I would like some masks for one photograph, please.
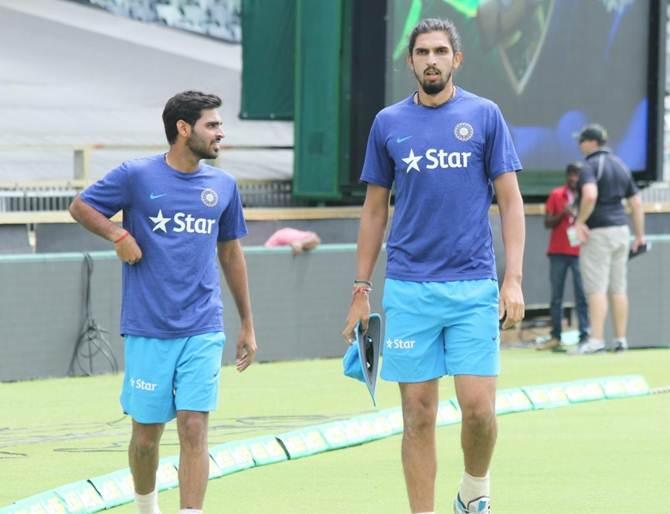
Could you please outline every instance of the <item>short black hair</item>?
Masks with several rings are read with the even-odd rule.
[[[162,116],[166,136],[169,144],[174,144],[177,138],[177,129],[176,125],[177,121],[182,120],[186,121],[189,125],[193,126],[202,114],[202,110],[219,108],[222,104],[221,98],[212,94],[206,94],[198,91],[188,90],[175,95],[167,101]]]
[[[411,56],[416,43],[417,37],[421,34],[433,32],[444,32],[448,35],[451,45],[453,53],[462,52],[461,43],[461,38],[454,24],[449,19],[432,18],[428,18],[421,21],[412,31],[409,38],[408,51],[410,56]]]
[[[607,131],[602,125],[595,123],[585,126],[580,132],[578,138],[579,142],[581,143],[585,141],[596,141],[598,145],[602,146],[607,143],[608,137]]]
[[[581,171],[583,166],[582,163],[578,162],[571,162],[573,163],[569,163],[566,167],[566,174],[579,174]]]

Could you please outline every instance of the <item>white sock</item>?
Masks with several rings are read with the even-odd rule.
[[[460,498],[466,506],[473,500],[485,496],[490,498],[490,478],[488,473],[483,477],[475,477],[465,472],[464,472],[459,491]]]
[[[202,510],[196,509],[181,509],[179,512],[179,514],[202,514],[203,512]]]
[[[158,496],[156,490],[152,492],[147,494],[142,495],[135,492],[135,501],[137,506],[137,510],[138,514],[161,514],[160,510],[158,506]]]
[[[615,339],[615,341],[621,343],[623,348],[626,349],[628,348],[627,342],[627,338],[625,337],[619,337]]]

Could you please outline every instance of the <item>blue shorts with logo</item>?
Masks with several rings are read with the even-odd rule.
[[[225,336],[223,332],[214,332],[187,337],[171,339],[148,338],[128,335],[124,337],[125,375],[120,401],[124,412],[140,423],[166,423],[176,417],[176,411],[185,410],[208,412],[215,410],[218,403],[219,380]]]
[[[383,302],[386,319],[381,377],[386,380],[400,382],[424,382],[446,375],[462,375],[495,376],[499,375],[499,345],[498,282],[491,279],[439,282],[417,282],[386,279]]]

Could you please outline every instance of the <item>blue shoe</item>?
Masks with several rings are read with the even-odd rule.
[[[471,501],[466,505],[462,502],[459,493],[454,501],[454,514],[492,514],[490,498],[485,496],[477,498]]]

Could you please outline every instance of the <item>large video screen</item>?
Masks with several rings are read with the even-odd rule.
[[[581,159],[574,136],[586,123],[598,122],[609,131],[609,146],[635,171],[643,171],[647,166],[647,89],[649,0],[389,0],[386,97],[388,104],[400,100],[416,89],[416,81],[406,65],[408,35],[419,20],[428,17],[450,18],[460,31],[463,45],[464,61],[455,78],[456,85],[495,101],[501,108],[511,130],[524,168],[533,171],[562,171],[568,162]]]

